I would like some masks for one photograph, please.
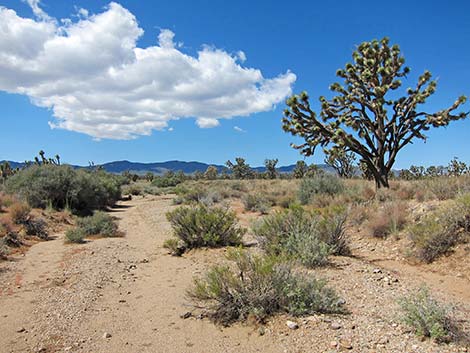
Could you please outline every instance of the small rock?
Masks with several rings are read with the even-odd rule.
[[[343,349],[349,350],[353,349],[353,347],[351,343],[352,342],[350,342],[346,340],[341,340],[340,343],[340,347]]]
[[[382,273],[382,270],[378,268],[375,268],[373,271],[374,274]]]
[[[147,263],[150,261],[146,258],[145,258],[140,262],[143,263]]]
[[[105,339],[111,338],[112,336],[110,333],[106,332],[105,332],[102,337]]]
[[[289,321],[286,321],[286,325],[290,328],[288,329],[294,330],[299,328],[299,327],[298,323],[291,321],[287,320]]]
[[[72,350],[73,347],[71,346],[67,346],[69,347],[64,348],[64,351],[68,351]]]
[[[18,329],[17,332],[18,333],[22,333],[26,331],[27,330],[23,327],[22,327]]]
[[[264,327],[262,325],[260,328],[259,326],[258,333],[260,336],[264,336],[266,332]]]
[[[334,330],[338,330],[342,328],[340,327],[342,327],[340,323],[336,322],[333,322],[330,326],[330,328]]]
[[[185,313],[180,315],[180,318],[185,319],[187,319],[191,317],[192,315],[192,313],[188,311],[189,312],[185,312]]]
[[[330,347],[334,348],[338,346],[338,342],[336,341],[331,341],[330,343]]]

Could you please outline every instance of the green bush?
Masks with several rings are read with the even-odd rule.
[[[152,185],[163,188],[166,187],[174,187],[181,183],[185,181],[185,175],[182,173],[175,173],[171,171],[166,173],[162,176],[155,176],[152,182]]]
[[[246,211],[260,212],[262,214],[268,214],[271,207],[271,204],[266,198],[259,194],[248,194],[243,197],[243,201],[244,207]]]
[[[429,263],[441,256],[449,252],[456,244],[465,242],[469,239],[470,225],[470,194],[465,194],[445,205],[441,206],[441,208],[426,215],[417,223],[409,227],[408,231],[411,239],[414,245],[414,255],[422,261]]]
[[[120,187],[122,183],[122,178],[100,171],[91,171],[83,169],[76,170],[69,166],[61,165],[43,164],[45,165],[32,165],[20,171],[8,179],[6,186],[6,192],[17,194],[28,202],[31,207],[45,208],[51,206],[56,209],[60,209],[69,208],[73,211],[79,213],[88,213],[96,209],[101,209],[111,205],[120,198],[121,194]]]
[[[82,228],[74,228],[66,231],[65,235],[66,239],[67,242],[74,243],[83,243],[86,235]]]
[[[203,278],[195,279],[195,284],[188,292],[189,296],[199,302],[209,310],[210,318],[219,323],[227,325],[239,320],[245,320],[250,316],[261,322],[269,316],[278,313],[286,313],[297,316],[319,313],[341,313],[345,311],[341,302],[333,290],[327,287],[325,282],[303,273],[293,271],[290,265],[278,263],[275,258],[252,255],[243,250],[237,249],[228,253],[228,259],[233,261],[233,266],[228,265],[216,266],[209,270]]]
[[[215,247],[239,245],[242,241],[242,237],[246,230],[237,226],[235,213],[225,208],[210,208],[202,204],[199,204],[187,207],[179,207],[172,211],[167,213],[167,217],[173,228],[175,236],[181,240],[187,249],[199,247]]]
[[[329,254],[344,255],[348,255],[350,251],[347,242],[344,231],[346,217],[344,211],[332,211],[325,215],[304,211],[301,207],[291,209],[278,212],[264,218],[254,226],[253,230],[258,239],[261,246],[267,254],[276,256],[283,255],[299,261],[304,265],[309,267],[325,265],[328,261]]]
[[[304,205],[309,203],[315,195],[324,194],[332,196],[341,193],[344,189],[344,185],[342,181],[338,177],[324,174],[326,175],[320,175],[313,178],[305,179],[301,181],[299,190],[298,194],[299,200]]]
[[[95,235],[100,235],[106,237],[113,237],[118,235],[118,226],[110,215],[104,212],[100,211],[96,211],[92,216],[77,219],[77,226],[84,232],[86,236]]]
[[[413,329],[418,336],[431,338],[441,342],[450,340],[451,334],[451,327],[448,310],[442,306],[430,296],[429,291],[426,287],[422,287],[417,292],[413,293],[406,297],[400,299],[399,301],[402,311],[402,319],[404,323],[413,328]]]

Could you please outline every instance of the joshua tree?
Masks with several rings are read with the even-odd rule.
[[[468,172],[468,168],[465,162],[463,162],[459,161],[457,157],[454,157],[450,162],[447,168],[448,174],[451,176],[459,176],[467,173]]]
[[[154,178],[154,173],[149,171],[149,173],[148,171],[145,175],[145,179],[149,182],[152,182]]]
[[[266,177],[269,179],[274,179],[277,177],[278,173],[276,169],[276,166],[278,162],[278,159],[266,159],[264,163],[265,164],[266,172]]]
[[[218,173],[218,171],[216,167],[211,165],[206,170],[204,174],[204,178],[208,180],[213,180],[217,179]]]
[[[295,166],[293,170],[293,174],[294,178],[299,179],[303,178],[306,174],[308,170],[308,167],[305,161],[301,160],[299,161],[297,161]]]
[[[343,150],[339,149],[331,149],[328,153],[325,159],[325,163],[333,168],[341,178],[353,178],[355,171],[355,163],[356,159],[354,153],[348,153]]]
[[[321,110],[318,116],[312,109],[309,102],[309,97],[306,92],[290,97],[287,101],[288,108],[284,111],[283,126],[284,130],[305,140],[303,144],[293,146],[306,156],[313,155],[317,146],[321,146],[325,151],[341,149],[358,155],[375,180],[377,187],[389,187],[389,176],[399,151],[416,139],[426,139],[424,132],[432,127],[446,126],[452,121],[466,118],[469,112],[454,113],[466,100],[465,96],[460,97],[450,107],[433,113],[423,111],[418,108],[435,92],[437,83],[431,79],[431,73],[426,71],[419,78],[415,88],[409,88],[404,96],[397,98],[394,91],[402,86],[401,78],[406,77],[410,69],[404,66],[405,60],[398,45],[390,46],[388,38],[361,43],[353,53],[353,63],[346,64],[345,69],[337,70],[337,75],[344,80],[344,85],[336,82],[329,87],[336,95],[330,100],[320,96]]]
[[[235,160],[235,164],[233,164],[229,159],[226,163],[227,167],[231,170],[232,174],[235,179],[245,179],[252,178],[253,176],[253,172],[250,166],[246,163],[244,158],[238,157]]]

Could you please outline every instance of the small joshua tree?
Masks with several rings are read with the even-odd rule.
[[[251,178],[255,175],[254,174],[250,166],[246,163],[244,158],[238,157],[235,160],[235,164],[233,163],[229,160],[226,162],[227,167],[229,168],[232,173],[233,177],[236,179],[247,179]]]
[[[409,88],[404,96],[397,98],[394,91],[402,86],[402,80],[411,70],[404,66],[405,60],[398,45],[390,46],[388,38],[384,38],[380,41],[376,40],[360,44],[353,54],[353,63],[347,63],[345,69],[337,70],[337,75],[344,80],[344,85],[336,82],[329,87],[336,94],[331,100],[320,96],[321,110],[319,115],[312,110],[307,92],[303,92],[299,95],[294,95],[287,100],[287,108],[284,112],[283,125],[284,130],[305,140],[302,144],[293,146],[306,156],[313,155],[317,146],[321,146],[326,151],[342,150],[356,154],[373,177],[378,188],[389,186],[389,176],[399,151],[416,139],[426,139],[424,132],[433,127],[447,126],[451,121],[463,119],[468,116],[468,112],[454,112],[467,101],[465,96],[461,96],[448,108],[435,112],[422,111],[420,107],[431,95],[435,93],[437,82],[431,79],[431,73],[426,71],[421,75],[415,88]]]
[[[301,161],[297,161],[295,166],[293,170],[293,174],[294,178],[299,179],[303,178],[307,173],[308,169],[308,166],[306,162],[302,160]]]
[[[355,172],[355,163],[356,159],[354,153],[348,153],[343,150],[338,149],[330,150],[325,159],[325,163],[333,168],[337,173],[340,177],[345,178],[349,178],[348,179],[353,177]]]
[[[265,164],[266,172],[266,177],[269,179],[274,179],[277,177],[278,173],[276,169],[276,166],[278,162],[278,159],[266,159],[264,163]]]
[[[204,178],[208,180],[213,180],[217,179],[218,173],[218,171],[216,167],[211,165],[206,170],[204,174]]]

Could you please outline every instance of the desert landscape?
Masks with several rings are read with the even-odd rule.
[[[470,353],[470,215],[469,64],[470,7],[466,1],[380,4],[372,1],[350,2],[210,1],[139,2],[4,0],[0,6],[0,269],[0,353],[44,353],[67,352],[102,353],[161,353],[313,353]]]

